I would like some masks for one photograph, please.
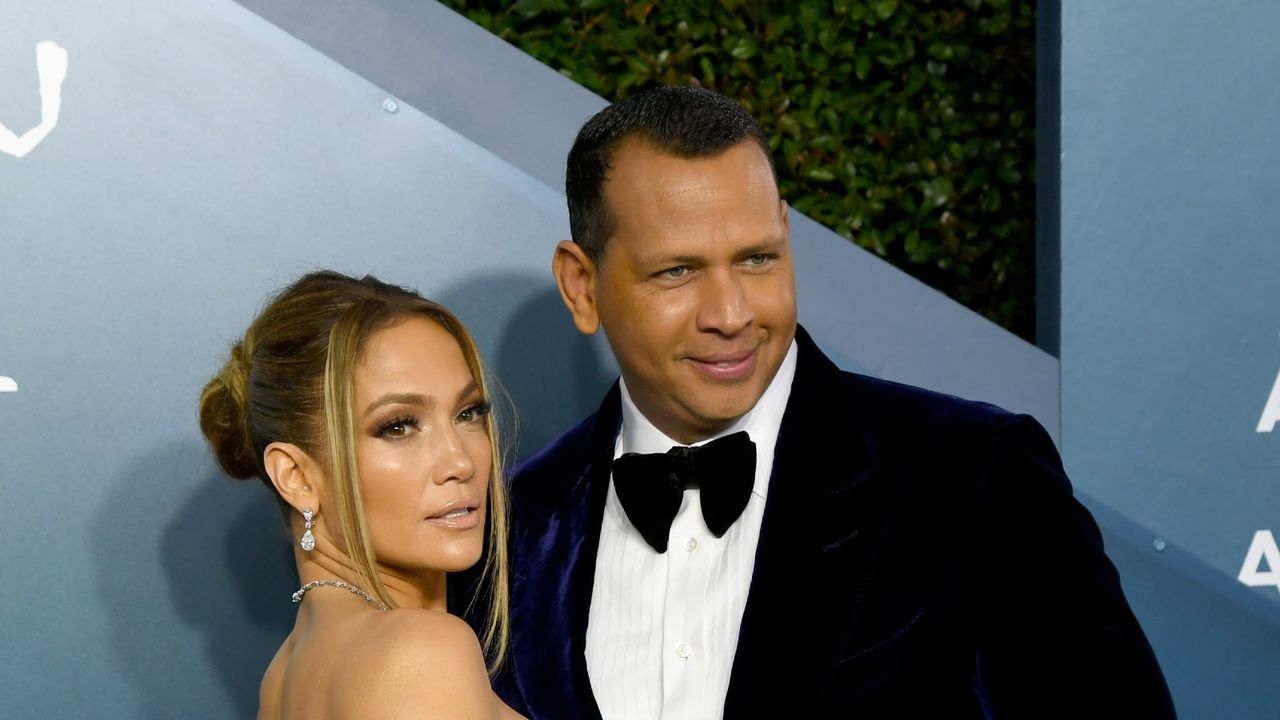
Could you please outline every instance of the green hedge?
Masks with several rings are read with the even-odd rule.
[[[680,2],[580,0],[536,0],[469,2],[446,0],[445,4],[611,101],[656,84],[698,84],[737,98],[760,120],[776,153],[783,195],[795,208],[1025,338],[1034,335],[1034,8],[1031,0],[835,0],[831,2]]]

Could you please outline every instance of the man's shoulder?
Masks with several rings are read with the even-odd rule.
[[[599,450],[598,425],[601,420],[599,411],[589,416],[532,455],[520,461],[513,469],[511,474],[514,482],[520,483],[563,472],[569,466],[584,465],[592,454]]]
[[[549,489],[559,487],[566,489],[575,484],[592,461],[599,457],[601,453],[612,449],[620,426],[620,387],[615,383],[604,399],[599,409],[535,453],[516,464],[509,474],[513,498],[531,490],[541,495]]]
[[[937,494],[937,498],[958,498],[993,472],[1009,464],[1029,463],[1050,471],[1056,485],[1069,491],[1056,444],[1041,424],[1031,416],[1012,412],[991,403],[976,401],[909,385],[841,371],[832,399],[845,415],[842,430],[855,429],[860,442],[885,467],[898,468],[900,478],[913,478],[912,483],[922,483],[937,492],[943,482],[953,492]]]
[[[923,430],[954,431],[970,428],[975,430],[996,428],[1010,422],[1016,417],[1014,413],[991,403],[969,399],[903,383],[841,370],[837,372],[829,394],[834,412],[860,416],[870,427],[893,429],[908,427]]]
[[[966,429],[979,430],[999,427],[1015,417],[1013,413],[990,403],[968,399],[920,387],[840,369],[822,351],[814,340],[801,329],[797,336],[801,351],[787,413],[815,416],[860,426],[875,435],[950,433]]]

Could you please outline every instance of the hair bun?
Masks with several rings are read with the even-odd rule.
[[[249,363],[243,343],[236,343],[221,371],[207,383],[200,397],[199,416],[201,429],[223,471],[232,478],[241,479],[257,476],[261,473],[260,461],[253,446],[248,404]]]

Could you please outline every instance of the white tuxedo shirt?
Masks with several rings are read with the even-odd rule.
[[[756,446],[756,468],[752,494],[740,518],[718,539],[708,530],[701,513],[699,489],[688,489],[671,527],[667,553],[657,554],[629,521],[610,482],[601,529],[586,636],[586,659],[592,690],[605,720],[702,720],[721,716],[752,576],[777,436],[794,380],[797,351],[794,341],[777,373],[753,409],[711,440],[745,429]],[[621,385],[622,423],[614,453],[663,453],[680,444],[668,438],[638,411],[623,381]]]

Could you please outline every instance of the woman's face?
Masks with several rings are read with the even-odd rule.
[[[411,317],[373,334],[366,342],[363,358],[355,371],[356,446],[364,512],[378,563],[395,572],[458,571],[477,563],[483,546],[488,483],[492,467],[491,447],[484,420],[489,408],[472,376],[458,342],[438,324],[424,317]]]

